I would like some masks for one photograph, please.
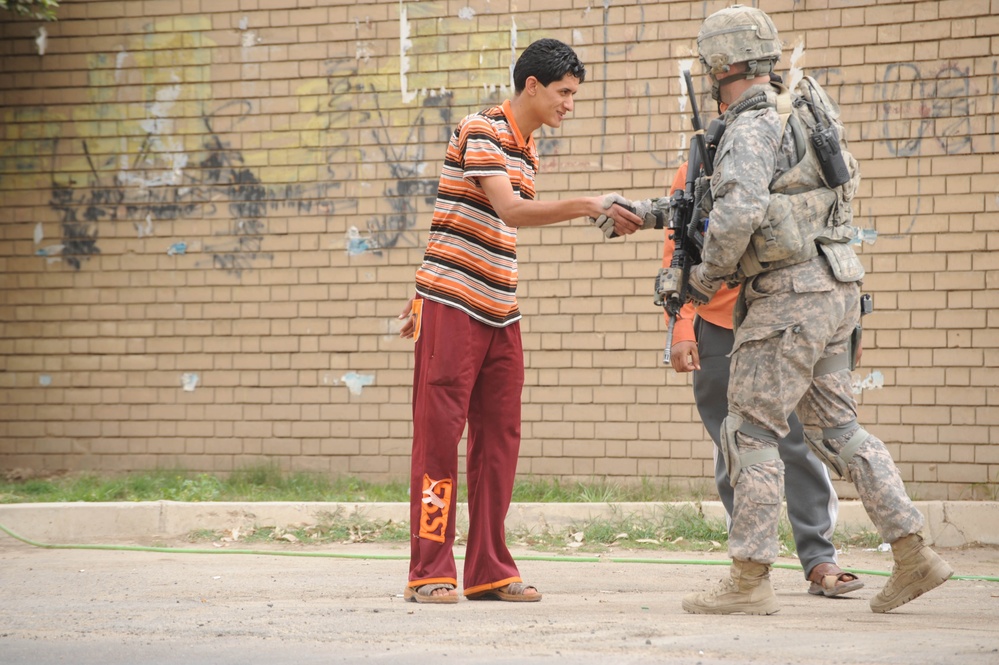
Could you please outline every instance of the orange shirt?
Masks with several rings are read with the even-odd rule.
[[[732,320],[734,307],[740,290],[723,285],[707,304],[695,308],[692,303],[686,303],[681,310],[674,325],[673,338],[673,343],[684,341],[695,341],[693,325],[694,314],[715,325],[729,329],[733,328]],[[685,188],[688,163],[684,162],[678,169],[669,193]],[[671,231],[667,230],[663,250],[663,267],[669,267],[675,247],[674,241],[670,239]]]

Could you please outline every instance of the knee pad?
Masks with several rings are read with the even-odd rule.
[[[722,453],[731,486],[736,487],[742,469],[757,464],[771,460],[779,459],[779,452],[777,448],[777,439],[774,434],[747,422],[740,416],[729,413],[721,424],[720,439]],[[773,443],[773,447],[742,453],[738,450],[737,435],[740,431],[745,435]]]
[[[846,425],[831,428],[815,429],[805,429],[804,437],[809,447],[824,464],[847,482],[853,482],[849,466],[860,445],[871,435],[853,420]],[[854,430],[852,435],[837,453],[833,442],[852,430]]]

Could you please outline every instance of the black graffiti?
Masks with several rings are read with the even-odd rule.
[[[82,196],[77,198],[73,188],[66,184],[59,183],[56,179],[53,165],[51,176],[50,206],[59,216],[61,235],[61,254],[68,265],[78,270],[89,257],[100,253],[100,249],[97,245],[98,231],[93,221],[95,207],[92,200]],[[58,149],[58,140],[52,143],[53,158],[52,165]],[[76,214],[82,209],[86,210],[85,215]]]
[[[266,227],[261,220],[268,214],[268,192],[251,170],[245,167],[242,153],[230,148],[213,129],[212,117],[205,117],[204,122],[208,135],[205,145],[208,154],[199,164],[205,176],[206,183],[214,190],[219,192],[229,201],[228,210],[233,221],[229,234],[235,239],[220,246],[206,246],[205,250],[213,254],[212,261],[214,266],[238,277],[245,271],[251,269],[258,258],[273,259],[272,255],[263,253],[262,250]]]
[[[108,155],[103,162],[97,161],[86,141],[81,143],[89,168],[86,185],[79,185],[72,179],[64,183],[57,182],[54,175],[58,142],[53,142],[53,170],[50,207],[56,211],[62,230],[61,254],[69,265],[78,270],[88,257],[98,253],[98,227],[102,224],[124,222],[132,223],[141,236],[152,234],[155,222],[218,215],[220,204],[231,221],[230,229],[220,235],[232,238],[205,247],[214,253],[211,264],[238,277],[260,260],[274,258],[262,250],[268,232],[265,221],[268,214],[280,210],[327,214],[349,206],[338,200],[339,183],[327,182],[266,186],[246,164],[241,152],[230,147],[216,127],[221,114],[235,109],[234,124],[241,122],[252,110],[248,101],[236,100],[225,104],[201,118],[205,133],[202,143],[202,159],[192,167],[162,175],[166,170],[163,163],[156,164],[156,137],[150,134],[145,137],[137,155],[127,171],[117,171],[121,155]]]
[[[909,157],[919,153],[925,136],[935,131],[934,137],[946,154],[959,153],[971,146],[970,91],[969,72],[952,65],[944,66],[930,78],[924,78],[919,68],[910,63],[888,65],[879,90],[883,120],[882,127],[883,139],[890,152],[896,156]],[[893,122],[893,116],[904,117],[904,108],[909,105],[909,100],[914,104],[918,104],[918,125],[915,121],[903,123]],[[896,135],[897,129],[915,124],[915,128],[908,136]]]
[[[394,181],[383,189],[383,194],[392,211],[390,214],[371,217],[366,221],[366,228],[376,248],[415,247],[419,245],[419,238],[414,230],[419,220],[418,206],[421,199],[426,204],[432,206],[436,198],[438,183],[437,179],[420,177],[426,165],[425,150],[429,140],[427,134],[433,127],[437,127],[438,139],[450,136],[451,111],[450,106],[453,97],[449,94],[426,97],[423,107],[408,129],[405,137],[397,139],[391,131],[384,115],[379,109],[374,115],[381,123],[370,132]],[[428,110],[436,110],[437,120],[428,120]],[[378,95],[372,90],[376,104]]]
[[[357,166],[365,161],[366,152],[352,137],[352,125],[367,122],[370,117],[370,112],[355,110],[354,95],[364,91],[364,85],[354,81],[358,74],[357,60],[329,60],[324,63],[327,80],[328,99],[325,111],[322,115],[324,140],[326,145],[322,147],[328,181],[333,188],[342,189],[344,183],[357,182],[359,178]],[[357,197],[346,197],[342,195],[337,198],[341,210],[351,209],[356,210],[358,206]]]
[[[72,188],[57,184],[53,178],[50,205],[60,216],[62,255],[67,264],[78,271],[88,258],[101,252],[97,245],[98,231],[95,225],[78,219],[76,213],[85,202],[74,198],[74,192]]]

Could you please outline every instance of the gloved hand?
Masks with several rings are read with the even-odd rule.
[[[596,218],[588,217],[589,221],[600,229],[604,236],[609,239],[617,236],[614,229],[614,219],[604,214]],[[632,202],[617,194],[610,194],[604,197],[602,205],[606,211],[616,204],[634,212]]]
[[[708,303],[724,282],[723,278],[711,278],[705,275],[706,265],[701,263],[694,266],[691,270],[688,279],[688,300],[696,305],[703,305]]]
[[[663,228],[667,220],[669,205],[669,199],[663,199],[666,204],[666,208],[659,208],[659,199],[648,199],[640,201],[631,201],[617,194],[611,194],[604,197],[603,206],[607,210],[613,205],[619,205],[627,209],[643,219],[642,229]],[[614,231],[614,220],[606,215],[601,215],[597,218],[588,218],[590,222],[600,228],[606,238],[612,238],[617,237]]]
[[[637,216],[643,219],[643,224],[642,229],[662,229],[666,224],[669,212],[670,198],[657,198],[631,202],[630,205]]]

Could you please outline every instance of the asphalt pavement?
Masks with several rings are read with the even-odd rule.
[[[872,614],[868,604],[886,580],[892,564],[890,552],[855,549],[840,553],[840,566],[857,571],[867,586],[846,598],[811,597],[795,558],[782,558],[772,575],[781,610],[769,617],[690,615],[681,610],[683,595],[708,588],[727,573],[724,553],[655,552],[620,547],[599,557],[572,550],[544,553],[521,548],[514,550],[524,581],[537,585],[545,597],[538,604],[463,600],[456,605],[431,606],[405,602],[402,597],[408,566],[406,544],[352,544],[316,545],[297,543],[254,545],[255,554],[234,553],[247,547],[239,542],[197,546],[199,553],[184,552],[192,546],[186,540],[165,535],[153,521],[146,537],[101,538],[105,542],[73,543],[59,537],[32,546],[0,532],[0,664],[73,665],[312,663],[426,663],[447,661],[480,665],[535,663],[798,664],[997,665],[999,655],[999,547],[973,544],[937,548],[956,570],[955,580],[888,614]],[[30,524],[21,523],[18,529],[30,538]],[[60,542],[68,549],[41,547]]]

